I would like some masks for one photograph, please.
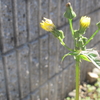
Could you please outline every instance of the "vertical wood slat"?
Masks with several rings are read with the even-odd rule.
[[[3,22],[2,17],[2,13],[1,12],[2,12],[1,8],[2,8],[1,4],[1,0],[0,0],[0,52],[3,52],[3,37],[2,39],[3,35],[3,30],[2,32],[3,29],[2,24]]]
[[[80,16],[84,16],[86,13],[86,1],[85,0],[81,0],[80,11]]]
[[[40,100],[48,100],[48,93],[49,95],[48,86],[48,82],[46,83],[40,88],[41,96]]]
[[[56,0],[51,0],[51,8],[49,14],[51,15],[49,15],[51,20],[53,21],[56,26],[58,26],[58,12],[59,8],[58,10],[59,5],[58,7],[59,3],[59,1],[56,2]]]
[[[2,44],[2,52],[6,52],[14,48],[14,42],[13,27],[13,21],[12,8],[13,10],[12,5],[12,1],[11,0],[5,1],[7,0],[1,0],[0,4],[1,2],[1,13],[0,11],[1,15],[1,22],[2,20],[1,28],[2,26],[1,30]]]
[[[38,23],[41,22],[41,0],[39,0],[38,3]],[[39,70],[40,68],[40,37],[39,39],[38,47],[39,49]],[[38,38],[41,34],[41,30],[39,26],[38,27]],[[38,97],[40,100],[41,96],[41,93],[39,88],[38,95],[39,95]],[[39,86],[40,84],[41,79],[40,76],[40,69],[39,71]],[[37,98],[37,94],[36,97],[31,97],[33,98]]]
[[[75,81],[74,82],[75,76],[75,70],[73,72],[73,67],[75,69],[75,63],[74,65],[73,63],[69,65],[68,68],[69,74],[68,79],[69,83],[68,88],[69,86],[68,91],[72,91],[74,89]],[[73,74],[72,75],[72,73],[73,73]]]
[[[15,24],[19,24],[16,26],[18,26],[18,30],[16,34],[18,35],[16,35],[17,37],[17,46],[19,46],[27,42],[27,35],[26,22],[27,21],[26,18],[27,14],[26,16],[27,12],[26,14],[26,1],[22,0],[17,0],[16,3],[17,9],[16,7],[17,15],[16,13],[17,17],[17,23]]]
[[[17,41],[18,39],[17,35],[18,33],[18,28],[17,15],[17,0],[12,0],[13,8],[13,22],[14,34],[14,43],[15,45],[13,46],[17,47],[18,43]]]
[[[6,87],[7,83],[6,85],[6,78],[5,77],[7,76],[3,76],[6,74],[4,74],[5,70],[4,72],[3,60],[4,59],[0,58],[0,77],[1,75],[0,80],[0,100],[7,100],[7,95],[6,91],[7,93],[6,89],[7,91]]]
[[[19,96],[18,83],[17,70],[17,65],[16,54],[14,51],[13,53],[6,56],[4,56],[4,60],[5,70],[6,81],[7,85],[6,83],[7,87],[7,91],[8,93],[7,92],[8,96],[8,100],[13,100],[11,99],[19,100]]]
[[[49,82],[49,100],[57,100],[57,82],[56,84],[57,80],[57,77],[53,77]]]
[[[57,50],[57,47],[56,42],[57,44],[57,38],[56,40],[52,34],[50,34],[49,37],[49,78],[53,77],[57,72],[57,52],[56,54]]]
[[[31,0],[27,0],[27,22],[28,26],[27,24],[28,34],[28,41],[31,41],[36,39],[37,37],[38,39],[38,29],[39,24],[38,20],[39,22],[37,15],[38,17],[38,12],[39,8],[38,3],[40,1]],[[40,16],[40,15],[39,14],[39,16]]]
[[[3,61],[4,73],[5,83],[6,95],[7,100],[9,100],[9,96],[8,83],[6,70],[6,66],[5,63],[6,61],[4,57],[3,56]]]
[[[31,89],[30,87],[32,93],[34,91],[39,87],[39,81],[40,83],[39,76],[39,50],[38,45],[39,41],[34,41],[36,42],[32,42],[29,46],[30,50],[29,58],[30,66],[30,71],[29,69],[30,73],[30,77],[31,85],[30,83],[31,87],[30,85]]]
[[[30,0],[26,0],[26,26],[27,38],[27,42],[31,40],[30,36],[31,38],[30,31],[30,18],[31,14],[30,13],[30,7],[31,9],[30,4],[31,3]],[[28,72],[29,76],[29,81],[28,79],[29,83],[28,86],[29,84],[29,94],[32,92],[32,88],[31,79],[32,78],[31,75],[32,77],[31,72],[31,66],[32,68],[31,63],[31,49],[29,44],[28,47],[29,48],[28,51],[28,68],[29,74]],[[32,100],[32,99],[31,95],[28,95],[29,96],[25,99],[28,100]]]
[[[86,13],[92,12],[93,10],[94,9],[90,9],[93,8],[93,0],[91,2],[88,0],[86,0]],[[95,8],[95,7],[94,6],[94,8]]]
[[[62,86],[63,80],[62,82],[63,76],[62,75],[64,74],[61,73],[57,75],[57,100],[61,100],[62,98]]]
[[[36,91],[34,92],[36,93],[31,94],[32,98],[32,100],[40,100],[40,91],[38,90]]]
[[[74,3],[74,8],[78,18],[79,14],[80,16],[80,12],[81,0],[75,0]]]
[[[27,37],[27,41],[31,40],[30,37],[31,39],[30,34],[30,0],[26,0],[26,25]]]
[[[49,69],[48,62],[48,36],[44,36],[46,37],[42,37],[40,40],[40,84],[42,84],[48,80],[48,75],[49,77],[48,73]]]
[[[26,4],[25,0],[24,2],[16,0],[12,0],[13,6],[13,17],[14,23],[13,21],[14,31],[14,37],[15,45],[16,47],[21,45],[27,42],[28,35],[27,34],[26,24],[29,24],[25,22],[28,20],[26,18],[27,14],[26,10],[27,12],[26,8]],[[21,8],[22,7],[24,8]]]
[[[17,55],[18,59],[17,57],[18,61],[18,67],[19,75],[19,79],[20,85],[19,83],[20,88],[20,92],[21,98],[25,98],[30,92],[30,79],[29,81],[30,77],[29,79],[30,74],[29,69],[29,48],[26,46],[23,47],[17,50]]]
[[[65,69],[62,74],[63,74],[63,77],[62,82],[63,80],[62,87],[62,99],[66,97],[66,96],[69,92],[69,83],[70,85],[69,80],[69,73],[70,75],[69,67],[65,68]]]

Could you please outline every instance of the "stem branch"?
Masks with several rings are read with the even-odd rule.
[[[94,32],[94,33],[88,40],[84,45],[85,47],[93,38],[99,31],[99,29]]]
[[[61,43],[64,47],[70,51],[74,51],[68,47],[62,40]]]

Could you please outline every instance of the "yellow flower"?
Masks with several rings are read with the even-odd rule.
[[[53,31],[54,27],[55,29],[55,26],[51,20],[46,18],[44,18],[40,24],[41,28],[42,28],[47,31],[51,31],[49,32]]]
[[[86,16],[82,16],[80,20],[80,26],[84,28],[88,28],[90,24],[91,18]]]

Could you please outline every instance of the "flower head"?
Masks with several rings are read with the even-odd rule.
[[[86,16],[82,16],[80,20],[80,26],[84,28],[88,28],[90,24],[91,18]]]
[[[50,32],[54,30],[53,29],[55,28],[55,26],[52,21],[52,20],[45,18],[44,18],[40,24],[41,28],[43,28],[45,30]]]

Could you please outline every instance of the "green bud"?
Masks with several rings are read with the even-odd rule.
[[[55,28],[51,33],[55,36],[53,37],[57,37],[55,38],[59,37],[58,31],[57,33]]]
[[[98,29],[100,29],[100,23],[99,21],[96,25],[98,26]]]
[[[63,40],[65,38],[64,34],[62,30],[58,30],[55,28],[52,32],[52,33],[57,39],[59,37]]]
[[[76,17],[76,13],[74,12],[70,2],[66,4],[66,8],[67,7],[65,12],[64,15],[65,18],[72,19]]]

